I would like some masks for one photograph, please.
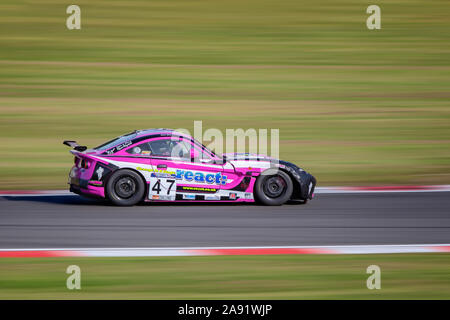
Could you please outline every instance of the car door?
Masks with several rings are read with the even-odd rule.
[[[179,200],[221,200],[219,191],[221,186],[227,183],[227,178],[223,173],[223,165],[220,163],[215,163],[210,155],[198,148],[193,142],[186,138],[180,137],[160,137],[149,141],[151,152],[150,160],[153,171],[149,187],[149,199],[154,200],[164,200],[168,201]]]

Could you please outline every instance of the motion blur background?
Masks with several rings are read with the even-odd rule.
[[[61,140],[72,139],[92,147],[106,140],[135,129],[160,127],[192,129],[194,120],[203,120],[203,128],[279,128],[281,143],[280,158],[302,165],[317,177],[321,185],[434,184],[450,183],[450,18],[450,2],[446,0],[371,1],[239,0],[90,1],[80,0],[69,2],[52,0],[32,1],[2,0],[0,6],[0,189],[58,189],[66,187],[66,176],[73,159]],[[81,30],[67,30],[66,25],[66,7],[74,3],[81,7]],[[366,9],[371,3],[381,6],[382,30],[368,30]]]
[[[192,129],[194,120],[203,120],[203,128],[280,128],[280,158],[300,165],[316,176],[320,185],[450,184],[450,0],[149,0],[70,0],[0,0],[0,189],[64,189],[73,159],[62,141],[69,138],[91,147],[132,130],[156,127]],[[0,216],[0,248],[44,248],[96,246],[165,246],[260,245],[449,243],[448,193],[406,194],[397,193],[389,195],[320,195],[305,206],[287,205],[282,207],[220,206],[138,206],[131,208],[117,208],[71,196],[51,197],[2,197]],[[448,299],[450,254],[341,255],[112,258],[48,258],[38,259],[0,258],[0,298],[155,298],[229,298],[322,298],[398,298]],[[83,273],[82,291],[73,292],[66,289],[66,267],[72,264],[80,265]],[[366,268],[373,263],[382,267],[382,290],[366,289]],[[81,30],[66,29],[66,8],[73,3],[81,7]],[[367,30],[367,6],[378,5],[381,9],[381,30]]]

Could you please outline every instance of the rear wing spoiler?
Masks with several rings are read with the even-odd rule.
[[[78,145],[76,141],[66,140],[62,142],[64,143],[63,144],[68,146],[72,148],[77,151],[82,152],[86,150],[87,148],[86,146],[82,146]]]

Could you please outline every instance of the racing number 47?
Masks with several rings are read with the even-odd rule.
[[[158,179],[152,188],[152,191],[156,191],[156,194],[159,195],[162,190],[161,189],[161,181],[162,180]],[[170,183],[169,187],[167,189],[167,195],[169,195],[173,185],[174,185],[175,181],[176,180],[168,179],[167,182]]]

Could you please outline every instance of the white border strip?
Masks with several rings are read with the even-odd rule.
[[[273,246],[257,247],[204,247],[170,248],[50,248],[28,249],[0,249],[0,257],[10,257],[14,256],[19,257],[148,257],[179,256],[203,256],[226,255],[269,255],[292,254],[382,254],[405,253],[429,253],[433,252],[446,253],[450,253],[450,244],[412,244],[410,245],[360,245],[338,246],[293,246],[277,247]]]
[[[428,185],[426,186],[402,186],[398,187],[394,186],[368,187],[346,187],[342,186],[332,187],[316,187],[314,194],[344,194],[367,193],[414,193],[437,192],[450,192],[450,185]],[[38,191],[40,190],[8,191],[0,191],[0,197],[24,197],[47,196],[59,196],[76,195],[67,190],[46,190]]]
[[[0,189],[0,197],[29,197],[50,196],[59,196],[76,195],[68,190],[26,190],[22,191],[18,190],[12,191],[12,193],[8,193],[11,191],[1,191]]]

